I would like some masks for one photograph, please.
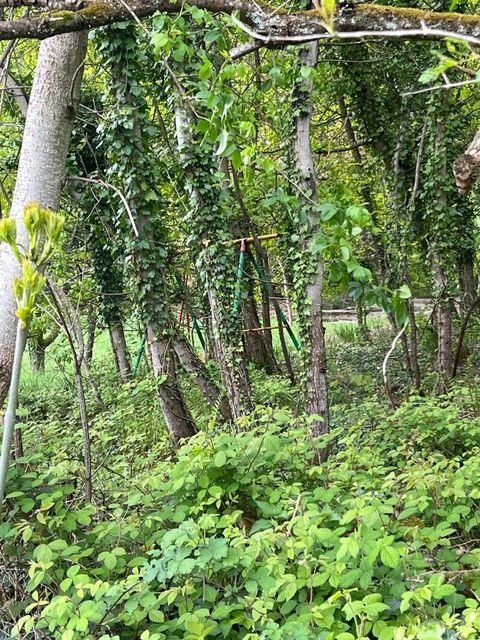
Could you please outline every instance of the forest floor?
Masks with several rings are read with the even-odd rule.
[[[23,640],[193,640],[223,638],[227,640],[348,640],[369,639],[435,640],[480,638],[480,619],[475,594],[480,594],[480,508],[480,397],[474,369],[466,369],[447,397],[439,398],[430,393],[435,384],[429,322],[419,315],[422,346],[423,397],[412,394],[399,349],[392,356],[389,373],[402,407],[392,412],[384,393],[380,366],[393,338],[384,318],[368,318],[372,340],[361,339],[354,322],[328,322],[329,377],[332,412],[331,456],[325,465],[312,464],[312,444],[299,401],[299,387],[282,377],[250,369],[256,410],[231,433],[185,377],[181,380],[200,433],[176,454],[170,446],[156,398],[155,383],[143,361],[137,380],[122,386],[116,379],[107,334],[98,334],[91,368],[107,408],[102,412],[88,389],[88,407],[91,433],[94,499],[90,505],[83,498],[82,435],[67,345],[59,339],[48,353],[46,373],[33,375],[27,364],[22,382],[19,411],[26,456],[10,474],[6,516],[0,528],[0,629],[9,634],[20,620]],[[138,333],[132,327],[128,339],[133,353],[138,343]],[[293,362],[298,367],[298,357],[292,347]]]

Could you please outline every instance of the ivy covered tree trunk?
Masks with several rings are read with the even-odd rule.
[[[295,123],[295,148],[296,170],[303,218],[300,222],[305,284],[300,294],[298,309],[301,333],[305,383],[305,409],[307,414],[320,417],[312,423],[311,432],[313,436],[319,436],[329,432],[329,413],[326,356],[322,308],[323,298],[324,263],[322,258],[312,252],[313,240],[320,229],[319,214],[316,207],[317,189],[316,178],[311,148],[310,129],[312,106],[312,80],[299,78],[295,86],[294,107],[296,112]],[[311,43],[301,48],[299,55],[301,66],[313,68],[316,64],[318,49],[318,43]],[[320,459],[326,459],[327,449],[322,449],[319,453]]]
[[[81,32],[57,36],[43,41],[39,50],[38,61],[30,98],[10,215],[17,221],[19,242],[24,242],[26,237],[23,222],[24,207],[31,202],[37,202],[46,208],[57,209],[65,175],[66,160],[70,139],[75,108],[78,97],[82,74],[82,64],[85,57],[87,42],[87,32]],[[12,289],[13,283],[19,272],[18,262],[4,243],[0,250],[0,406],[6,397],[12,368],[16,328],[16,305]]]
[[[99,50],[111,72],[111,95],[114,105],[111,121],[103,133],[107,159],[114,165],[111,180],[118,180],[124,189],[132,220],[127,223],[123,204],[119,214],[126,238],[126,248],[131,256],[140,316],[146,329],[148,346],[154,374],[157,380],[157,394],[172,441],[176,444],[182,439],[190,437],[196,433],[195,423],[188,409],[178,380],[173,342],[176,331],[171,317],[165,275],[168,270],[168,239],[161,215],[163,207],[155,187],[155,174],[156,160],[149,151],[151,125],[141,83],[146,62],[136,45],[136,32],[133,24],[108,29],[108,37],[98,41]],[[109,135],[122,142],[113,148],[109,144]],[[118,112],[122,114],[122,118],[117,117]]]
[[[443,236],[442,227],[434,224],[431,256],[433,277],[436,293],[437,347],[437,364],[438,380],[437,389],[439,393],[444,393],[452,374],[452,305],[449,278],[445,256],[446,248],[449,243],[449,239]],[[447,156],[445,121],[444,122],[443,101],[436,114],[433,147],[437,177],[437,194],[432,194],[433,206],[432,214],[439,217],[439,221],[446,221],[448,216]]]
[[[210,324],[215,357],[219,365],[223,383],[225,387],[233,419],[237,419],[252,409],[250,386],[243,358],[243,354],[240,324],[232,311],[234,299],[234,290],[233,286],[235,267],[234,255],[228,246],[220,244],[230,238],[225,220],[226,212],[222,205],[223,194],[215,176],[215,169],[213,161],[213,150],[204,150],[193,140],[192,123],[181,96],[176,96],[175,111],[177,138],[180,157],[187,181],[186,187],[190,197],[191,205],[188,222],[197,253],[197,261],[206,287],[210,312]]]

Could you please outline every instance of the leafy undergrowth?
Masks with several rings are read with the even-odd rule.
[[[308,426],[284,409],[258,408],[234,435],[215,430],[203,432],[181,449],[177,461],[168,461],[155,448],[149,453],[142,449],[136,479],[121,474],[97,494],[93,505],[85,505],[72,475],[77,470],[69,463],[59,463],[48,470],[40,453],[12,476],[8,518],[0,527],[4,565],[3,598],[11,598],[10,613],[18,621],[14,635],[60,639],[197,640],[208,638],[244,639],[395,640],[432,640],[480,637],[480,543],[480,420],[444,401],[415,398],[387,419],[384,408],[373,401],[345,414],[332,437],[330,461],[320,466],[312,464],[312,444],[306,436]]]

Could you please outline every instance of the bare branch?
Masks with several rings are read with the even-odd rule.
[[[121,191],[116,187],[110,183],[100,179],[96,179],[77,176],[73,176],[68,178],[67,180],[84,182],[89,183],[98,184],[108,189],[112,190],[117,194],[125,208],[134,232],[137,238],[139,236],[138,229],[131,209],[127,200]]]

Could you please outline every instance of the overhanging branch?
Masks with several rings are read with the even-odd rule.
[[[0,22],[0,40],[19,38],[43,39],[58,34],[94,28],[130,19],[134,13],[139,19],[149,16],[158,11],[177,14],[187,3],[217,13],[235,14],[256,39],[267,45],[277,46],[324,38],[393,38],[414,39],[458,37],[474,45],[480,44],[480,16],[451,13],[440,13],[408,8],[361,4],[340,12],[334,20],[334,36],[325,29],[320,11],[315,10],[289,14],[283,11],[252,0],[130,0],[106,0],[98,2],[91,0],[0,0],[0,7],[7,6],[12,8],[33,7],[43,11],[38,16]]]

